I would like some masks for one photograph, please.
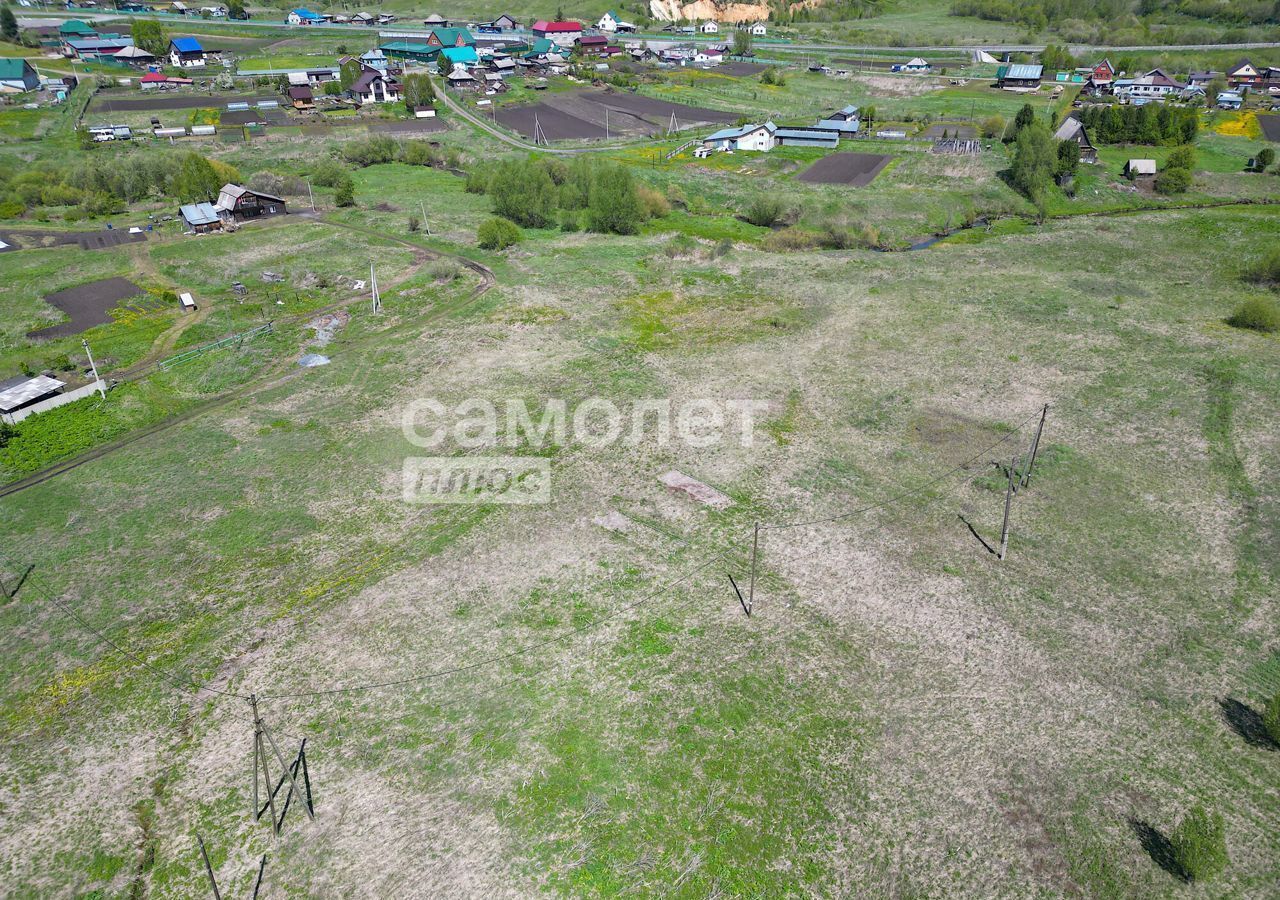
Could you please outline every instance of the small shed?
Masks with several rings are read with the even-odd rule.
[[[65,383],[57,379],[42,375],[38,376],[24,376],[12,377],[0,383],[0,413],[9,414],[60,393]]]
[[[1155,159],[1131,159],[1126,162],[1123,172],[1124,176],[1135,181],[1147,179],[1154,179],[1157,173],[1157,165]]]
[[[222,223],[217,210],[212,203],[205,202],[180,206],[180,215],[189,228],[196,233],[206,233],[221,229]]]

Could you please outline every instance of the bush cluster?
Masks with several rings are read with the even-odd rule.
[[[603,233],[634,234],[646,219],[665,215],[671,206],[661,193],[636,182],[629,169],[621,165],[580,156],[568,164],[556,159],[533,159],[504,161],[492,167],[468,173],[465,189],[469,192],[486,194],[490,197],[496,214],[521,226],[534,228],[559,227],[567,231],[576,231],[584,221],[590,230]]]
[[[482,223],[477,232],[477,241],[481,248],[493,250],[502,250],[520,241],[523,236],[519,227],[507,219],[495,216]]]
[[[91,159],[66,167],[43,165],[22,170],[0,167],[0,215],[11,219],[37,207],[72,207],[62,215],[67,220],[123,212],[127,205],[160,195],[183,203],[207,200],[216,197],[223,184],[242,180],[239,171],[233,167],[191,152],[177,154],[161,153],[138,154],[110,162]]]

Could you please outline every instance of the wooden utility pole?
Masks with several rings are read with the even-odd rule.
[[[221,896],[202,837],[197,833],[199,849],[201,853],[206,871],[215,900],[221,900]]]
[[[1046,403],[1043,408],[1041,416],[1031,446],[1027,466],[1021,481],[1022,486],[1027,486],[1029,484],[1035,460],[1038,454],[1038,449],[1047,416],[1049,405]]]
[[[1014,456],[1011,460],[1008,481],[999,549],[998,554],[998,560],[1004,560],[1007,550],[1011,505],[1015,490],[1016,473],[1018,457]]]
[[[750,612],[754,605],[754,586],[756,581],[757,563],[757,559],[759,536],[759,524],[757,521],[754,526],[753,545],[752,551],[748,601],[748,616]]]

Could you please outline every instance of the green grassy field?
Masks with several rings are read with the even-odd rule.
[[[924,896],[1267,897],[1280,879],[1273,753],[1251,724],[1279,688],[1280,338],[1226,324],[1241,301],[1276,292],[1241,275],[1280,235],[1278,178],[1240,171],[1258,141],[1204,133],[1192,189],[1174,198],[1136,192],[1118,173],[1130,155],[1166,159],[1171,148],[1105,146],[1068,193],[1049,188],[1046,219],[1008,184],[1009,151],[996,141],[975,157],[934,155],[928,142],[857,139],[840,150],[888,154],[893,161],[865,188],[801,182],[821,150],[662,157],[679,139],[648,140],[601,152],[671,207],[628,236],[531,227],[505,252],[477,246],[494,200],[466,190],[466,173],[527,155],[445,112],[449,130],[429,135],[457,168],[342,162],[363,126],[191,145],[244,175],[316,179],[332,161],[353,180],[355,205],[338,208],[333,187],[289,183],[291,215],[197,238],[166,222],[144,242],[108,250],[28,249],[0,254],[0,375],[56,367],[80,339],[34,344],[25,332],[57,318],[43,295],[116,274],[156,292],[193,291],[200,311],[127,310],[88,334],[101,367],[120,373],[273,321],[272,332],[124,382],[106,394],[27,419],[0,449],[0,482],[119,440],[123,446],[0,500],[0,631],[0,830],[7,894],[185,899],[208,890],[195,836],[207,844],[223,896],[249,896],[265,852],[264,896]],[[783,88],[685,70],[641,89],[650,95],[796,123],[851,101],[913,131],[932,121],[1013,117],[1026,98],[921,79],[790,77]],[[424,504],[405,497],[405,466],[421,456],[480,461],[489,454],[547,463],[548,502]],[[280,838],[253,816],[251,692],[285,755],[305,737],[316,821],[294,802]],[[655,401],[760,404],[753,426],[705,442],[666,436],[648,412],[602,443],[573,423],[591,399],[631,412]],[[409,440],[433,425],[421,402],[439,400],[447,427],[485,403],[519,399],[537,414],[563,399],[571,427],[540,441],[497,416],[498,444],[472,447],[457,429],[431,447]],[[1228,866],[1214,881],[1187,884],[1159,866],[1159,840],[1198,801],[1225,817]],[[0,164],[71,164],[84,153],[128,167],[143,156],[136,146],[78,148],[62,121],[49,140],[3,146]],[[1013,497],[1008,558],[996,560],[1010,458],[1026,449],[1045,403],[1048,421],[1031,483]],[[673,469],[718,490],[729,503],[711,506],[662,483]],[[743,218],[758,198],[777,198],[782,220],[771,229]],[[172,201],[155,194],[112,222],[173,214]],[[885,252],[982,218],[991,220],[917,252]],[[762,528],[749,618],[728,579],[749,590],[754,525]],[[822,250],[793,236],[849,235],[856,249]],[[375,313],[366,283],[373,264],[383,300]],[[300,368],[303,353],[324,353],[329,365]],[[1059,100],[1031,98],[1043,118]]]

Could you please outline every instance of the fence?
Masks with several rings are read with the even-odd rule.
[[[233,344],[238,344],[262,334],[273,332],[273,324],[269,322],[244,332],[228,336],[212,343],[200,346],[160,361],[158,365],[160,369],[167,369],[171,367],[191,360],[207,352]]]
[[[11,413],[0,414],[0,419],[11,424],[16,424],[28,417],[85,398],[96,392],[105,391],[107,387],[105,381],[99,380],[71,391],[58,395]]]

